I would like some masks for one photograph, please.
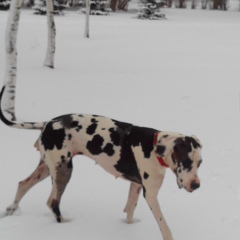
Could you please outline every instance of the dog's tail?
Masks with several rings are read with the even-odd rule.
[[[18,122],[12,121],[6,118],[3,113],[1,105],[2,101],[3,94],[6,86],[3,86],[3,87],[0,94],[0,118],[4,124],[11,127],[21,129],[43,129],[45,122]]]

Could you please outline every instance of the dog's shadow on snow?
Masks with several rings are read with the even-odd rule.
[[[128,223],[126,219],[119,219],[119,222],[126,224],[133,225],[131,224],[136,224],[140,222],[141,222],[141,220],[136,218],[134,218],[132,223]]]
[[[14,215],[9,214],[11,215],[8,214],[6,210],[4,211],[0,211],[0,219],[4,218],[8,216],[16,216],[20,216],[21,214],[22,213],[20,208],[17,208],[13,214]]]
[[[1,219],[7,216],[7,213],[2,211],[0,213],[0,219]]]
[[[56,219],[55,218],[51,212],[49,213],[44,213],[43,215],[44,217],[52,220],[52,221],[57,223]],[[60,223],[70,223],[75,221],[75,219],[73,218],[69,218],[66,213],[66,216],[64,215],[65,216],[63,222]]]

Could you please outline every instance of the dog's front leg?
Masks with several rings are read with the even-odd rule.
[[[172,234],[169,228],[161,210],[158,202],[157,197],[163,178],[159,179],[158,177],[157,179],[149,177],[143,184],[144,196],[156,220],[158,224],[162,234],[164,240],[173,240]]]
[[[134,211],[138,201],[139,195],[141,191],[142,188],[141,185],[131,182],[131,184],[130,186],[128,200],[124,209],[124,213],[125,211],[127,214],[127,223],[133,223],[133,217]]]

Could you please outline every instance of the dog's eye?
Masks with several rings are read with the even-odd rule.
[[[191,160],[187,158],[188,159],[185,159],[182,163],[183,167],[188,169],[191,168],[192,165],[192,161]]]

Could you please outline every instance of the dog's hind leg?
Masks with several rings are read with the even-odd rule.
[[[51,209],[54,214],[56,218],[57,222],[64,222],[64,220],[61,214],[60,209],[59,207],[62,195],[71,177],[73,167],[72,163],[72,159],[68,161],[63,163],[60,163],[52,168],[50,168],[50,174],[52,178],[52,185],[53,183],[52,191],[47,203],[48,207]]]
[[[7,215],[12,215],[18,207],[19,203],[25,194],[35,185],[49,176],[49,171],[47,166],[44,161],[41,160],[38,166],[34,172],[27,178],[19,183],[16,195],[13,203],[7,209]]]
[[[125,207],[123,211],[127,213],[127,223],[133,223],[133,217],[135,208],[137,205],[138,200],[140,192],[141,192],[142,186],[138,184],[131,182],[128,199]]]

